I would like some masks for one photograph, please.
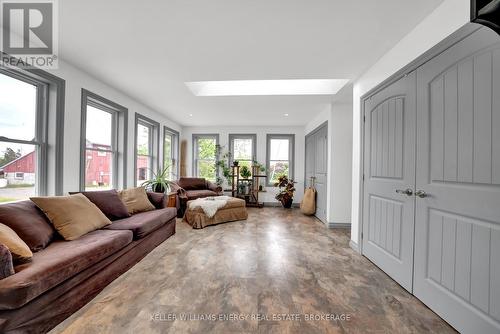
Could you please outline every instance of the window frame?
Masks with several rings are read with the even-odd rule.
[[[252,156],[250,160],[251,163],[250,166],[253,165],[253,161],[256,161],[257,151],[256,152],[257,140],[257,135],[255,134],[230,134],[228,135],[229,147],[229,151],[231,155],[229,161],[229,163],[230,167],[233,163],[234,159],[234,140],[237,139],[251,139],[252,141]],[[248,160],[240,160],[243,161],[250,161]]]
[[[137,160],[138,154],[137,150],[138,138],[138,125],[146,126],[150,129],[148,142],[149,148],[149,152],[151,152],[150,160],[151,166],[151,173],[156,173],[160,166],[159,156],[160,126],[160,122],[155,121],[150,118],[138,113],[135,113],[135,121],[134,134],[135,138],[134,143],[134,186],[137,187],[141,185],[137,183]],[[148,171],[146,174],[146,181],[148,178]],[[152,175],[149,175],[150,178]]]
[[[117,189],[119,181],[121,175],[123,187],[126,188],[127,184],[126,170],[127,162],[127,140],[126,136],[128,127],[128,109],[112,101],[85,89],[82,89],[81,108],[80,166],[80,191],[85,191],[85,181],[86,175],[85,171],[86,159],[86,150],[101,152],[112,153],[112,188]],[[91,106],[102,111],[110,113],[112,116],[111,150],[97,149],[88,149],[86,146],[86,136],[87,106]],[[119,136],[123,132],[123,144],[121,151],[120,149]],[[120,157],[123,168],[120,176],[119,174]],[[119,131],[122,126],[123,131]]]
[[[198,174],[198,161],[201,159],[198,159],[197,154],[197,147],[198,147],[197,143],[198,139],[215,139],[216,143],[216,149],[219,144],[219,134],[217,133],[213,133],[211,134],[192,134],[192,168],[193,176],[195,177],[199,177]],[[218,159],[217,152],[215,152],[215,155],[216,173],[215,177],[216,181],[219,176],[219,169],[217,165]],[[202,159],[200,160],[207,161],[212,161],[210,160]]]
[[[48,191],[48,120],[49,102],[48,100],[50,83],[40,79],[28,73],[5,68],[0,66],[0,75],[5,75],[16,80],[35,86],[37,90],[35,118],[35,135],[33,140],[16,139],[2,136],[0,136],[0,142],[25,145],[33,145],[35,149],[36,162],[35,167],[35,195],[47,195]],[[56,189],[58,188],[59,184],[57,184]]]
[[[171,171],[171,175],[169,175],[172,181],[176,179],[178,174],[179,168],[179,159],[180,143],[180,139],[179,141],[180,136],[179,132],[164,125],[163,130],[163,158],[162,162],[163,168],[166,168],[165,161],[165,139],[167,135],[172,137],[171,144],[171,155],[170,160],[173,161],[173,167],[174,167]]]
[[[289,140],[289,149],[288,147],[289,153],[288,157],[289,169],[289,178],[294,180],[295,174],[295,134],[267,134],[266,137],[266,185],[269,187],[275,187],[270,177],[270,161],[288,161],[286,160],[271,160],[271,140],[276,139],[285,139]]]
[[[40,168],[38,195],[63,195],[64,167],[64,130],[66,86],[65,80],[49,72],[33,67],[26,68],[23,64],[17,65],[18,59],[5,53],[0,51],[0,55],[8,60],[8,63],[15,65],[7,67],[0,63],[0,70],[3,74],[16,77],[18,75],[47,85],[46,95],[44,97],[44,112],[43,116],[45,121],[43,128],[45,132],[43,138],[45,141],[43,157],[37,160],[38,168]]]

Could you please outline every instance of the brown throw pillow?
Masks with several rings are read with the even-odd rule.
[[[133,214],[141,212],[154,210],[155,206],[149,201],[145,188],[141,187],[136,188],[128,189],[120,191],[119,195],[121,199],[127,208],[129,214]]]
[[[88,198],[81,194],[66,196],[44,197],[36,197],[30,198],[46,215],[59,233],[66,240],[74,240],[87,233],[101,228],[112,223],[99,209],[96,205],[91,202]]]
[[[6,225],[15,231],[18,236],[28,245],[31,251],[35,252],[45,248],[52,240],[56,234],[56,232],[42,211],[38,209],[34,203],[28,200],[18,202],[5,204],[0,205],[0,223]]]
[[[3,224],[0,224],[0,243],[6,246],[9,250],[12,256],[14,263],[18,264],[28,262],[32,259],[33,254],[26,243],[9,227]]]
[[[0,243],[0,280],[12,275],[15,273],[13,265],[13,261],[11,253],[8,248],[4,245]]]
[[[156,209],[162,209],[166,207],[167,205],[167,199],[165,194],[164,193],[148,192],[147,191],[148,200],[154,205]]]
[[[127,208],[121,200],[116,190],[112,189],[113,190],[99,191],[87,191],[81,192],[84,195],[93,203],[112,221],[125,218],[130,217]],[[70,195],[76,194],[80,192],[71,192],[70,192]]]

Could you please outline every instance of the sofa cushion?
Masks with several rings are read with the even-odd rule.
[[[74,241],[56,241],[52,243],[45,249],[34,254],[32,262],[15,267],[17,273],[0,281],[0,309],[14,309],[20,307],[50,289],[125,247],[133,240],[133,234],[129,231],[98,230],[89,233]]]
[[[186,195],[189,201],[194,199],[208,197],[213,196],[217,196],[217,193],[214,192],[210,190],[188,190],[190,191],[186,191]]]
[[[112,223],[88,198],[81,194],[66,196],[40,197],[34,197],[30,199],[44,212],[61,236],[66,240],[75,240],[87,233],[101,228]]]
[[[202,178],[181,177],[177,182],[178,185],[182,188],[187,191],[190,190],[200,190],[207,189],[207,184],[205,179],[203,178]]]
[[[130,215],[125,205],[121,200],[118,193],[114,188],[110,190],[100,191],[85,191],[80,193],[85,196],[101,210],[106,216],[106,217],[112,221],[120,219],[129,217]],[[70,195],[72,195],[80,192],[70,192]]]
[[[126,189],[118,192],[121,199],[127,208],[128,212],[131,214],[148,211],[154,210],[155,206],[149,201],[145,188],[141,187],[135,187],[137,188]]]
[[[22,263],[31,261],[33,254],[27,244],[16,234],[14,230],[5,225],[0,223],[0,243],[6,246],[9,250],[12,256],[14,263]]]
[[[12,275],[15,273],[13,265],[13,261],[11,253],[8,248],[4,245],[0,243],[0,280]]]
[[[37,208],[35,204],[32,201],[27,200],[18,202],[5,204],[0,205],[0,223],[8,226],[15,231],[20,238],[28,245],[31,250],[35,252],[44,248],[50,243],[55,236],[56,232],[43,212]]]
[[[133,232],[135,239],[140,239],[154,231],[176,217],[176,208],[165,208],[136,214],[131,217],[113,222],[113,223],[105,228],[115,230],[129,230]]]

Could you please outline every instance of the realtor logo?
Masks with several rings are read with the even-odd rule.
[[[57,21],[56,0],[47,0],[41,1],[33,0],[29,1],[15,0],[0,0],[1,20],[2,27],[1,38],[2,63],[7,66],[11,65],[20,66],[33,66],[41,68],[57,68]]]

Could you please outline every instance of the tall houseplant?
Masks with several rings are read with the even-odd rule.
[[[295,190],[296,190],[294,186],[295,182],[287,177],[286,175],[283,175],[278,178],[278,182],[273,185],[279,187],[279,193],[275,196],[276,200],[280,201],[284,208],[291,208],[293,201],[294,194]]]
[[[152,191],[159,193],[164,193],[169,191],[170,187],[170,186],[175,183],[167,179],[167,174],[168,176],[170,166],[167,166],[162,170],[157,173],[153,172],[152,170],[153,177],[149,180],[146,181],[141,184],[142,187],[148,188],[150,187]]]

